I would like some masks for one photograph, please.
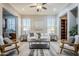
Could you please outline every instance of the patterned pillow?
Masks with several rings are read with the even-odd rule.
[[[30,33],[30,37],[33,37],[34,35],[34,33]]]

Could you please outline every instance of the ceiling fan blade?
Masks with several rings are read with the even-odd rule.
[[[37,12],[39,12],[39,9],[37,9]]]
[[[42,5],[48,4],[46,3],[42,3]]]
[[[42,7],[44,9],[48,9],[46,7]]]
[[[35,6],[29,6],[32,7],[37,7]]]

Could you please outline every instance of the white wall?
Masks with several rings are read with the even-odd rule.
[[[73,27],[77,24],[76,21],[76,19],[74,15],[70,12],[69,13],[69,30],[73,29],[71,28]]]
[[[2,35],[2,7],[0,5],[0,35]]]
[[[56,32],[58,39],[62,38],[60,37],[61,31],[60,27],[61,29],[60,25],[61,26],[60,24],[61,20],[60,22],[60,17],[57,17],[57,34]]]
[[[77,20],[78,26],[78,35],[79,33],[79,3],[78,6],[78,16]]]
[[[19,39],[21,35],[21,25],[22,27],[21,22],[21,16],[18,16],[17,19],[17,25],[16,23],[17,27],[17,37],[18,35],[17,39]]]
[[[31,30],[35,32],[47,32],[47,16],[33,16],[32,20],[31,21]]]

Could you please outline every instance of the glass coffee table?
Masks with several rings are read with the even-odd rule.
[[[29,42],[29,48],[32,49],[49,49],[50,47],[50,41],[46,39],[41,39],[35,40],[37,39],[31,39]]]

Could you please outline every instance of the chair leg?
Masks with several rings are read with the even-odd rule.
[[[75,47],[75,52],[77,56],[78,54],[78,45],[75,45],[74,49]]]
[[[1,56],[5,55],[4,54],[5,47],[3,47],[5,46],[1,47]]]
[[[61,54],[64,47],[64,43],[62,43],[60,53]]]
[[[61,54],[63,49],[64,48],[61,48],[60,53]]]
[[[16,49],[19,55],[19,50],[16,42],[15,47],[16,45]]]

